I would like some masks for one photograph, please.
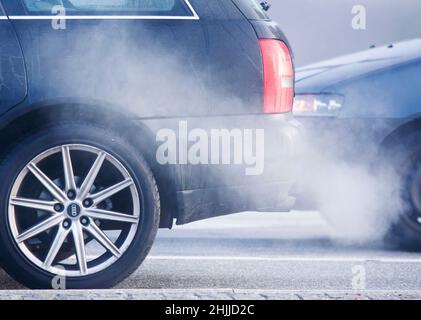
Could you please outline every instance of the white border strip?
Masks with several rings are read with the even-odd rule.
[[[56,19],[65,20],[200,20],[200,18],[195,10],[191,4],[189,0],[183,0],[192,14],[191,16],[155,16],[141,15],[143,16],[135,15],[88,15],[53,15],[49,16],[45,15],[26,15],[4,16],[0,16],[0,20],[7,20],[8,18],[12,20],[52,20]]]

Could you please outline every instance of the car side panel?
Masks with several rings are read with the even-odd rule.
[[[21,41],[28,69],[29,92],[28,105],[64,98],[100,100],[118,107],[123,112],[142,118],[185,115],[203,115],[208,113],[207,99],[204,90],[204,82],[207,76],[205,35],[200,20],[182,20],[160,19],[156,20],[136,19],[119,20],[85,19],[66,20],[65,29],[53,29],[53,20],[21,19],[13,19],[13,24]],[[19,1],[5,0],[6,9],[10,15],[26,15],[23,6]]]
[[[2,8],[0,2],[0,113],[3,113],[23,100],[26,96],[27,88],[25,66],[23,57],[19,42],[13,29]]]
[[[66,30],[53,30],[51,20],[13,20],[14,25],[21,40],[28,68],[29,84],[29,100],[31,104],[64,97],[93,98],[117,105],[142,118],[161,117],[213,115],[263,113],[263,74],[260,49],[257,40],[258,36],[286,40],[278,26],[270,21],[248,21],[232,1],[218,0],[212,1],[194,0],[190,2],[201,20],[184,21],[114,20],[66,20]],[[25,11],[19,1],[4,0],[10,15],[22,15]]]
[[[231,1],[221,0],[208,1],[200,0],[200,16],[208,37],[209,81],[209,87],[213,97],[211,101],[211,114],[240,114],[263,113],[263,74],[260,49],[258,43],[256,33],[251,24]]]

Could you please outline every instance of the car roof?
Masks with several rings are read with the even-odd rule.
[[[364,75],[381,69],[385,69],[421,58],[421,39],[414,39],[406,41],[375,48],[336,58],[316,63],[297,69],[296,77],[297,87],[297,91],[314,90],[321,90],[334,84]]]

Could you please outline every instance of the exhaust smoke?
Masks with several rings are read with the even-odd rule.
[[[129,114],[141,114],[145,117],[183,115],[201,115],[209,112],[209,105],[218,106],[218,110],[237,111],[244,110],[245,114],[250,112],[250,106],[240,97],[233,96],[226,92],[221,84],[209,83],[206,73],[197,68],[198,61],[191,60],[186,52],[170,51],[161,44],[154,41],[147,30],[138,35],[147,45],[143,50],[138,47],[143,44],[133,43],[133,36],[131,30],[110,32],[104,35],[100,26],[92,29],[88,35],[78,37],[70,52],[64,51],[65,55],[54,69],[44,68],[45,78],[54,83],[51,87],[57,97],[66,97],[68,88],[82,98],[87,97],[114,104]],[[345,143],[356,148],[355,142],[338,141],[330,138],[316,145],[313,138],[315,134],[309,134],[298,159],[300,166],[298,179],[305,190],[304,197],[314,198],[322,214],[335,227],[340,238],[360,242],[378,240],[384,236],[393,222],[400,207],[396,189],[399,181],[391,174],[374,170],[370,166],[350,161],[343,161],[342,147]],[[265,175],[275,175],[296,160],[282,158],[278,158],[279,166],[265,166]],[[224,186],[232,177],[217,173],[226,171],[212,170],[213,180]],[[256,199],[250,199],[251,202],[262,202],[261,195],[265,193],[256,185]],[[85,56],[77,67],[66,56]],[[279,150],[270,150],[266,144],[264,154],[277,154]],[[54,44],[48,39],[44,46],[47,53]],[[114,46],[108,46],[112,37]],[[208,124],[203,123],[203,128],[208,129]]]
[[[346,130],[338,125],[331,125],[327,126],[319,125],[317,131],[312,125],[307,128],[307,138],[303,145],[303,151],[301,165],[303,169],[300,173],[298,178],[302,185],[303,197],[308,197],[326,220],[332,225],[336,239],[357,243],[376,242],[383,240],[398,217],[403,208],[400,198],[400,179],[387,163],[387,159],[378,158],[376,153],[379,147],[369,140],[361,141],[350,130]],[[303,199],[304,203],[309,199]]]

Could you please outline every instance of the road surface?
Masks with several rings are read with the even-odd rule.
[[[421,299],[421,254],[392,250],[378,244],[354,244],[335,238],[334,233],[316,212],[294,212],[290,213],[246,213],[208,220],[169,230],[162,230],[150,255],[143,265],[130,277],[113,290],[95,291],[27,291],[7,276],[4,272],[0,272],[0,298],[22,298],[29,299],[50,298],[71,299],[75,298],[158,299],[309,299],[317,298],[348,299]]]

